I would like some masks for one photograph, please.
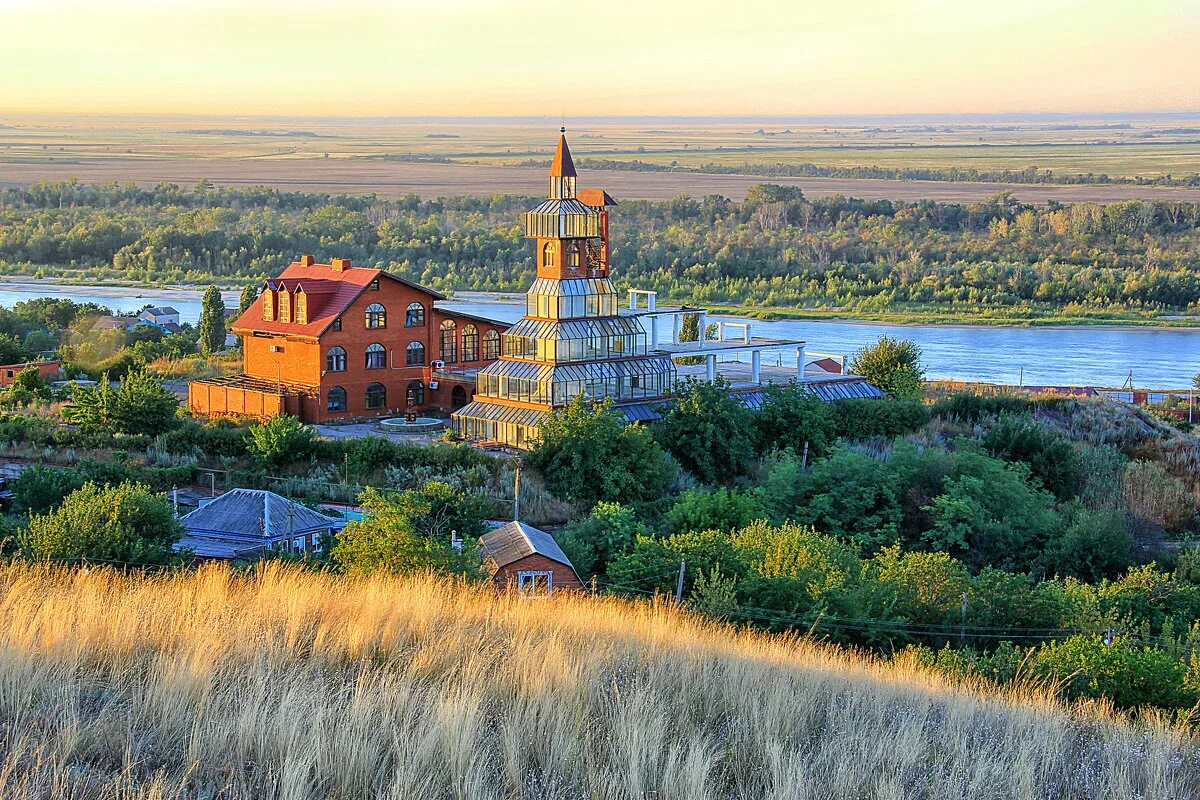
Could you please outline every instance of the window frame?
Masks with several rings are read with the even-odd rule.
[[[387,395],[386,386],[381,382],[373,382],[367,386],[364,395],[364,409],[372,411],[384,409],[387,407]],[[378,404],[372,404],[371,399],[373,394],[377,395],[379,400]]]
[[[543,570],[523,570],[517,572],[517,593],[527,597],[547,597],[553,594],[553,571]],[[538,578],[545,578],[545,593],[543,594],[539,591]]]
[[[406,366],[410,367],[417,366],[424,366],[426,363],[426,349],[423,343],[419,341],[412,341],[405,347],[406,361]],[[414,353],[419,353],[419,357],[414,360]]]
[[[365,309],[364,322],[365,328],[369,330],[382,330],[387,328],[387,310],[381,303],[372,303]]]
[[[348,394],[343,386],[333,386],[327,391],[326,406],[326,413],[338,413],[348,411]],[[341,402],[339,407],[333,407],[333,399],[336,393],[340,393]]]
[[[405,327],[409,328],[416,327],[424,327],[426,323],[426,310],[424,305],[420,302],[414,301],[406,307]]]
[[[385,369],[387,366],[387,348],[379,342],[369,344],[365,349],[364,354],[364,368],[368,370]]]
[[[347,368],[347,354],[344,348],[335,345],[328,350],[326,354],[326,372],[344,372]]]
[[[451,319],[445,319],[439,326],[439,360],[448,363],[458,363],[459,359],[458,332],[458,325]],[[449,340],[446,338],[449,333]]]

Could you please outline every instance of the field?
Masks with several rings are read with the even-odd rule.
[[[0,793],[7,798],[465,798],[939,798],[1190,798],[1200,793],[1200,753],[1191,737],[1147,718],[1134,726],[1095,707],[1063,707],[1032,686],[1003,693],[957,684],[915,668],[883,664],[802,640],[739,633],[659,605],[588,599],[520,600],[433,579],[340,579],[274,567],[243,577],[220,568],[153,578],[11,566],[0,569],[0,742]]]
[[[56,118],[0,119],[0,185],[22,185],[41,180],[130,181],[151,185],[163,181],[191,184],[204,179],[228,185],[270,184],[281,188],[400,196],[413,193],[428,197],[450,195],[543,194],[543,170],[529,163],[550,158],[557,121],[411,121],[116,119]],[[588,121],[571,125],[572,148],[577,158],[681,165],[806,164],[846,167],[937,168],[1022,170],[1033,167],[1065,174],[1103,174],[1125,178],[1179,177],[1200,172],[1200,122],[1191,118],[1166,117],[1116,121],[1083,119],[1017,122],[807,121],[768,123],[756,121]],[[1058,186],[846,178],[769,179],[798,184],[814,197],[838,193],[869,198],[975,201],[1010,188],[1026,202],[1100,202],[1133,198],[1200,200],[1200,190],[1120,185]],[[624,199],[657,199],[718,193],[740,200],[749,185],[767,180],[761,177],[610,171],[586,177]]]

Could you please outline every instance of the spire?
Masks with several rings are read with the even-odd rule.
[[[573,177],[577,175],[565,136],[565,125],[560,130],[560,138],[556,152],[550,168],[550,177],[554,178],[567,177]]]

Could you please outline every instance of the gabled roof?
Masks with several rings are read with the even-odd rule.
[[[577,199],[586,205],[594,207],[614,206],[618,205],[617,201],[613,198],[603,189],[580,189],[577,193]]]
[[[276,289],[282,286],[294,293],[300,287],[308,297],[308,323],[302,324],[262,320],[262,309],[266,294],[261,293],[247,309],[232,325],[232,332],[242,334],[258,331],[313,337],[319,336],[378,278],[395,281],[428,295],[436,300],[448,299],[440,293],[378,269],[362,267],[346,267],[337,270],[331,265],[297,261],[289,265],[278,277],[267,281],[268,288]]]
[[[538,554],[569,567],[574,570],[573,565],[551,535],[545,532],[519,521],[513,521],[491,531],[480,538],[480,548],[483,555],[492,559],[498,567],[506,566],[530,555]]]
[[[139,313],[153,315],[176,315],[180,313],[174,308],[169,306],[161,307],[156,307],[152,306],[144,309]]]
[[[560,139],[550,169],[549,177],[574,177],[577,175],[565,136],[565,132],[560,134]]]
[[[301,504],[265,490],[236,488],[226,492],[200,508],[182,517],[181,521],[188,535],[220,534],[256,538],[272,538],[342,527],[344,519],[325,516]]]

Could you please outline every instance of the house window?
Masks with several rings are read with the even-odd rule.
[[[419,380],[414,380],[409,383],[406,393],[406,403],[410,397],[413,404],[415,406],[425,405],[425,388],[423,383]]]
[[[483,360],[494,360],[500,357],[500,337],[498,332],[494,330],[487,330],[484,335]]]
[[[377,343],[373,343],[366,348],[366,354],[365,365],[367,369],[380,369],[386,367],[386,348],[381,344]]]
[[[295,322],[299,324],[308,324],[307,300],[306,294],[298,287],[295,298]]]
[[[479,337],[477,329],[473,324],[466,324],[462,330],[461,338],[462,350],[462,360],[467,362],[476,361],[479,357]]]
[[[334,386],[329,390],[327,398],[327,412],[343,412],[347,410],[347,394],[345,388],[338,386]]]
[[[406,366],[418,366],[425,364],[425,350],[424,346],[421,342],[415,341],[408,344],[406,348]]]
[[[455,363],[458,361],[457,338],[456,323],[452,320],[446,320],[441,323],[440,330],[440,359],[448,363]]]
[[[278,292],[278,302],[279,306],[278,311],[279,318],[278,321],[282,323],[291,323],[291,293],[285,288],[281,288]]]
[[[369,286],[370,290],[378,291],[380,287],[380,283],[379,278],[375,278],[370,282]]]
[[[340,317],[334,320],[331,327],[332,331],[342,331],[342,321]]]
[[[334,372],[346,371],[346,352],[341,346],[336,346],[329,349],[327,353],[327,371]]]
[[[372,383],[367,387],[365,395],[365,407],[369,410],[376,410],[383,409],[386,405],[386,389],[382,383]]]
[[[414,302],[409,304],[406,310],[406,314],[405,327],[420,327],[425,325],[425,308],[420,302]]]
[[[520,571],[517,576],[517,589],[520,594],[531,596],[547,596],[551,594],[553,589],[553,573],[548,571]]]
[[[548,242],[543,246],[542,255],[542,266],[548,268],[554,266],[555,247],[552,242]]]
[[[367,307],[365,314],[365,324],[367,329],[382,329],[386,328],[386,310],[382,304],[374,303]]]
[[[580,256],[579,247],[577,243],[572,242],[567,244],[565,252],[566,254],[568,267],[577,268],[580,266]]]
[[[276,292],[268,286],[264,290],[263,294],[262,317],[264,321],[274,321],[275,317],[275,300]]]

